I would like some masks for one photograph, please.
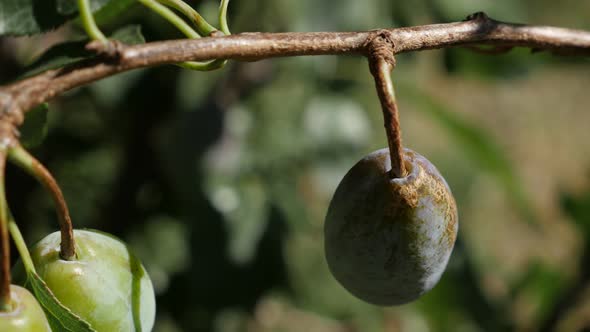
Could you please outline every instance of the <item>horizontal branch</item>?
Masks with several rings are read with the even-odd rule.
[[[244,33],[228,36],[154,42],[132,46],[117,44],[104,45],[95,43],[88,45],[99,53],[98,57],[58,69],[48,71],[12,84],[0,87],[0,112],[15,125],[21,124],[24,112],[69,90],[124,71],[138,68],[189,61],[201,61],[213,59],[256,60],[275,57],[314,55],[358,54],[367,56],[370,42],[375,36],[385,34],[393,44],[395,54],[407,52],[458,46],[476,47],[482,45],[489,45],[502,52],[513,47],[526,47],[537,51],[541,50],[560,55],[590,55],[590,32],[547,26],[533,26],[505,23],[491,19],[482,13],[477,13],[460,22],[358,32],[269,33]]]

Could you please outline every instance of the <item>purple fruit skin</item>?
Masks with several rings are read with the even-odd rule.
[[[408,174],[406,177],[395,179],[389,177],[390,164],[389,149],[381,149],[370,154],[358,162],[345,176],[339,185],[330,204],[324,225],[325,251],[328,265],[333,275],[350,293],[367,302],[377,305],[401,305],[415,300],[435,286],[445,269],[454,245],[458,229],[458,215],[455,201],[448,185],[436,168],[424,157],[409,149],[404,149],[404,159]]]

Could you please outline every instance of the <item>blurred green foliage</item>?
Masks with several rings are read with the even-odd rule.
[[[582,106],[555,120],[533,114],[529,119],[524,104],[542,113],[543,91],[519,95],[520,103],[510,102],[510,87],[551,80],[550,91],[574,91],[590,77],[589,59],[557,58],[520,49],[498,56],[479,55],[461,48],[401,55],[393,79],[397,82],[405,144],[428,156],[446,176],[459,203],[461,233],[447,271],[436,288],[414,304],[393,308],[377,308],[351,297],[330,275],[323,256],[322,221],[331,195],[345,172],[362,156],[386,144],[379,107],[365,59],[358,57],[311,57],[228,64],[224,69],[206,74],[168,66],[125,73],[81,88],[51,102],[46,139],[34,151],[56,176],[64,192],[76,227],[96,228],[126,239],[147,266],[158,295],[158,316],[155,331],[513,331],[552,330],[575,331],[590,327],[588,318],[589,297],[581,295],[589,281],[590,206],[585,170],[590,169],[590,137],[573,141],[552,140],[556,145],[535,144],[534,126],[549,126],[556,135],[584,137]],[[289,31],[360,30],[461,20],[470,13],[482,10],[495,19],[589,29],[589,2],[515,1],[451,0],[392,1],[232,0],[229,9],[231,31]],[[57,227],[50,197],[33,181],[17,169],[8,168],[8,201],[30,244]],[[31,64],[47,64],[38,57],[36,39],[0,39],[0,82],[6,83],[25,73]],[[122,18],[104,14],[105,29],[111,33],[129,24],[139,26],[147,41],[182,37],[171,27],[139,5],[133,5]],[[212,1],[191,2],[205,17],[214,18],[218,4]],[[545,164],[528,167],[527,160],[539,160],[550,149],[561,173]],[[546,197],[530,185],[553,178],[558,183]],[[586,162],[576,169],[555,151],[565,149]],[[76,40],[79,33],[75,26],[55,32],[62,40]],[[555,130],[570,117],[579,117],[580,126]],[[582,91],[570,105],[587,105],[589,97]],[[73,58],[79,56],[83,43],[70,44]],[[503,114],[499,108],[503,105],[514,109]],[[466,91],[462,98],[451,94]]]

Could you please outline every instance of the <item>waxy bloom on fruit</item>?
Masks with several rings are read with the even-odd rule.
[[[358,162],[345,176],[339,185],[330,204],[325,222],[325,251],[328,264],[333,276],[352,294],[367,302],[378,305],[392,305],[403,304],[414,300],[435,286],[445,269],[455,242],[458,226],[458,218],[456,204],[447,183],[434,166],[425,158],[412,150],[404,149],[404,161],[408,175],[400,178],[391,178],[389,174],[390,166],[389,149],[381,149],[370,154]]]
[[[11,297],[11,305],[12,307],[10,311],[0,311],[0,331],[5,332],[52,332],[44,312],[40,305],[32,294],[24,288],[14,285],[10,285]]]
[[[31,248],[32,259],[37,272],[60,302],[91,325],[97,332],[124,332],[151,331],[155,317],[155,298],[152,284],[143,266],[123,242],[107,234],[95,231],[83,230],[74,230],[74,236],[76,243],[76,259],[71,261],[62,260],[59,255],[61,237],[59,232],[51,233]]]

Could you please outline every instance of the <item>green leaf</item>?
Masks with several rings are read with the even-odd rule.
[[[562,209],[571,217],[571,221],[583,232],[585,241],[590,241],[590,187],[586,191],[576,195],[568,193],[562,193],[560,196],[560,201]]]
[[[264,184],[259,177],[244,175],[235,179],[213,169],[208,172],[209,179],[208,192],[211,201],[224,217],[228,233],[228,255],[237,264],[248,264],[254,258],[260,241],[268,225],[269,204]]]
[[[76,0],[0,0],[0,36],[5,35],[16,35],[14,36],[37,34],[53,29],[76,17],[77,9]],[[103,19],[107,17],[111,18],[115,15],[119,15],[132,4],[132,0],[90,0],[90,5],[93,11],[102,11]]]
[[[136,0],[130,0],[104,1],[104,0],[100,2],[106,2],[101,5],[101,3],[91,1],[91,6],[96,24],[100,26],[115,24],[120,23],[127,18],[125,14],[134,5],[136,6],[140,3]],[[61,0],[61,5],[58,3],[61,8],[57,7],[60,13],[77,13],[77,7],[74,0]],[[82,28],[82,24],[79,15],[73,22],[75,26]]]
[[[464,152],[466,156],[475,162],[483,169],[499,181],[504,190],[514,204],[521,216],[528,222],[532,224],[536,223],[536,217],[529,198],[522,185],[520,180],[505,153],[483,129],[466,121],[441,103],[421,91],[405,85],[399,95],[407,96],[420,105],[417,109],[425,112],[445,128],[457,144],[457,148]]]
[[[133,5],[137,5],[139,2],[136,0],[118,0],[116,1],[111,1],[95,12],[94,15],[96,23],[100,26],[114,22],[117,18],[121,18],[122,14],[128,11]]]
[[[81,40],[77,41],[72,41],[59,44],[52,47],[44,53],[36,60],[26,68],[23,77],[27,77],[41,72],[46,70],[58,68],[94,56],[94,53],[87,51],[85,47],[88,41],[86,40]],[[130,25],[117,30],[108,38],[120,41],[129,45],[145,43],[145,39],[141,32],[141,27],[138,25]]]
[[[68,17],[62,15],[58,12],[54,2],[45,0],[0,0],[0,35],[27,35],[39,33],[50,30],[64,23]]]
[[[29,272],[27,278],[27,284],[43,308],[51,325],[53,331],[90,332],[97,332],[91,326],[91,325],[75,314],[69,309],[60,303],[39,275],[34,272]]]
[[[93,56],[93,53],[88,51],[85,49],[86,41],[74,41],[72,42],[67,42],[56,45],[50,48],[32,63],[26,67],[24,73],[21,77],[28,77],[50,69],[59,68],[83,59]]]
[[[538,261],[532,261],[529,265],[526,271],[515,282],[511,288],[513,298],[525,294],[527,300],[534,304],[536,320],[543,319],[550,313],[553,306],[557,303],[561,293],[567,286],[566,280],[560,271]]]
[[[130,25],[119,29],[112,34],[109,38],[112,39],[118,40],[124,43],[129,45],[133,45],[145,43],[145,39],[142,34],[140,25]]]
[[[78,9],[77,4],[77,0],[57,0],[57,9],[60,14],[65,15],[69,15],[77,13]],[[117,0],[90,0],[90,7],[93,12],[101,8],[110,2],[117,2]]]
[[[44,103],[26,113],[25,121],[20,128],[20,142],[27,148],[32,148],[41,144],[47,133],[47,119],[48,105]]]
[[[73,14],[77,12],[77,5],[76,0],[57,0],[57,10],[60,14],[65,15],[69,15]]]

